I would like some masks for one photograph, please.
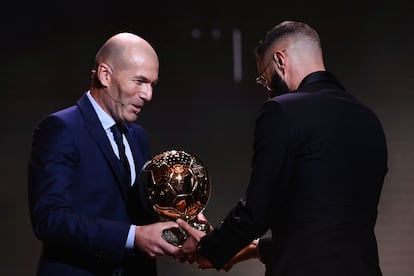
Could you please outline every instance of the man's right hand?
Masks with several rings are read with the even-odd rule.
[[[178,223],[171,221],[166,222],[159,222],[152,224],[140,226],[136,226],[135,235],[135,242],[134,244],[135,248],[140,250],[146,253],[149,257],[154,258],[158,256],[173,256],[178,252],[179,248],[169,243],[162,238],[162,232],[167,229],[174,228],[178,228]]]

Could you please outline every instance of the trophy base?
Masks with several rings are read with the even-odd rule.
[[[184,243],[189,237],[189,235],[184,229],[180,228],[169,228],[171,229],[167,229],[162,232],[162,238],[172,245],[179,247],[181,247]],[[204,232],[207,233],[210,231],[210,224],[205,223],[191,222],[193,223],[189,223],[192,227],[196,229]]]
[[[179,228],[170,228],[172,229],[167,229],[162,232],[162,238],[168,242],[169,243],[176,246],[181,247],[188,237],[188,233],[183,229]]]

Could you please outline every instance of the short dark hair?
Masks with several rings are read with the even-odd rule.
[[[294,35],[299,35],[310,38],[316,42],[320,47],[320,41],[318,33],[312,28],[308,25],[302,22],[294,21],[283,21],[274,27],[266,33],[263,39],[259,42],[259,46],[256,49],[256,56],[262,56],[273,42],[282,38]]]

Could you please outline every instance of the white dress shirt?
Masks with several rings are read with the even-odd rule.
[[[90,94],[90,91],[87,91],[87,96],[91,103],[107,135],[115,154],[116,154],[119,159],[119,151],[112,132],[110,128],[116,123],[114,119],[108,114],[104,111]],[[124,134],[122,134],[123,138],[123,142],[125,146],[125,153],[127,157],[130,166],[131,178],[131,186],[135,182],[136,174],[135,169],[135,165],[132,154],[131,149],[127,140]],[[126,243],[126,249],[133,249],[134,245],[135,234],[135,230],[136,226],[131,224],[129,231]]]

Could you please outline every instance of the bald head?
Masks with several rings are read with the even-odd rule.
[[[152,100],[153,87],[158,82],[159,62],[158,57],[152,46],[144,39],[134,34],[124,32],[115,35],[108,39],[96,54],[95,63],[90,91],[91,95],[104,111],[112,117],[116,122],[135,121],[144,104]]]
[[[120,33],[113,36],[109,39],[105,43],[98,52],[95,59],[96,66],[102,63],[105,63],[119,70],[127,68],[132,63],[137,61],[132,59],[130,58],[137,55],[133,54],[138,52],[142,55],[151,56],[158,60],[157,54],[151,45],[147,41],[140,37],[134,34],[130,33]]]

